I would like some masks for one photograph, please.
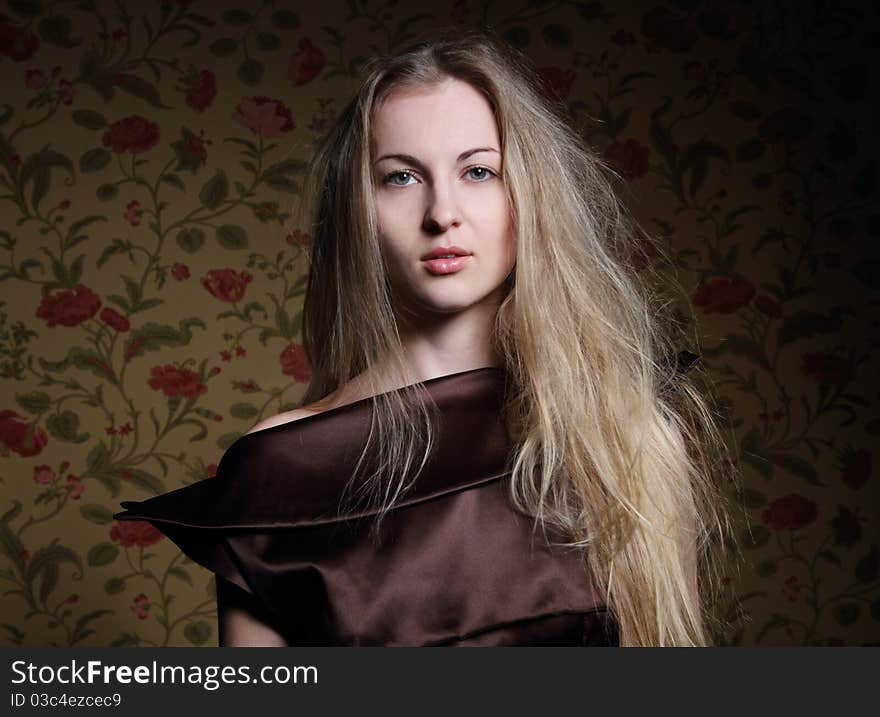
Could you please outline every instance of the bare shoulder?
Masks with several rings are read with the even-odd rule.
[[[260,421],[247,431],[248,434],[298,420],[319,413],[327,408],[311,404],[311,405],[294,409],[271,416]]]
[[[252,433],[283,424],[288,423],[339,407],[359,398],[357,383],[352,381],[345,384],[325,397],[306,406],[300,407],[263,419],[251,428],[247,433]]]

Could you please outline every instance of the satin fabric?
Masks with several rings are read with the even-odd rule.
[[[188,556],[245,592],[291,645],[478,646],[503,645],[618,645],[617,627],[579,554],[551,546],[530,519],[513,510],[507,493],[512,444],[501,417],[506,375],[502,368],[484,367],[430,379],[423,384],[440,411],[441,425],[436,448],[414,486],[383,521],[379,541],[370,539],[372,510],[340,511],[340,498],[369,432],[370,404],[368,399],[242,436],[224,454],[215,477],[142,501],[123,501],[117,520],[149,520]]]

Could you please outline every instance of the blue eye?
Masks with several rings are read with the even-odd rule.
[[[394,186],[408,186],[408,184],[398,184],[389,180],[393,179],[392,178],[401,176],[401,175],[410,177],[413,175],[409,172],[404,170],[400,170],[393,172],[386,175],[383,181],[386,183],[390,183]]]
[[[485,167],[481,166],[473,166],[466,171],[471,172],[479,170],[485,173],[483,176],[486,177],[496,176],[494,172]],[[484,181],[483,179],[478,181]]]

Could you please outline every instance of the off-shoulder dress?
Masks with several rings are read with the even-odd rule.
[[[125,500],[115,519],[150,521],[190,558],[215,573],[219,584],[251,600],[252,608],[293,646],[617,646],[618,629],[580,554],[548,544],[531,519],[513,510],[508,493],[511,441],[501,416],[507,374],[501,367],[482,367],[429,379],[423,384],[440,410],[441,424],[436,448],[415,485],[384,519],[378,543],[370,538],[372,511],[340,512],[340,498],[366,439],[371,421],[368,398],[242,436],[225,451],[214,477],[141,501]]]

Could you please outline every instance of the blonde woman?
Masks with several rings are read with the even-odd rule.
[[[704,398],[668,358],[678,348],[652,297],[627,264],[634,235],[596,157],[541,93],[535,75],[524,59],[485,34],[424,42],[398,55],[374,60],[362,85],[314,156],[305,202],[312,242],[302,338],[313,370],[302,408],[261,421],[224,454],[216,477],[127,507],[117,518],[151,520],[195,560],[217,573],[220,645],[712,645],[709,603],[718,581],[718,547],[732,539],[722,493],[712,479],[722,445]]]

